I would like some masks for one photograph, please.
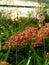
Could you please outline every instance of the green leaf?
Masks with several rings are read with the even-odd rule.
[[[26,59],[25,59],[21,61],[18,65],[25,65],[26,61]]]

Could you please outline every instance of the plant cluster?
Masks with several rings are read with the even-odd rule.
[[[49,23],[47,23],[43,26],[40,28],[38,26],[38,20],[36,18],[28,17],[21,17],[19,18],[18,16],[17,20],[12,21],[10,18],[6,18],[6,17],[1,15],[1,12],[0,14],[0,62],[1,64],[5,64],[20,65],[28,65],[26,64],[31,65],[48,65],[49,61]],[[46,16],[44,22],[45,22],[49,21],[49,16],[47,20],[47,15],[44,16]]]
[[[15,46],[23,45],[27,45],[28,41],[35,39],[36,41],[33,43],[32,43],[34,46],[35,47],[41,44],[42,44],[43,40],[45,40],[48,35],[49,37],[49,26],[45,27],[47,26],[44,26],[38,30],[37,28],[33,27],[26,27],[24,31],[23,32],[19,32],[14,35],[10,37],[9,41],[7,42],[6,43],[3,47],[4,49],[9,48]]]

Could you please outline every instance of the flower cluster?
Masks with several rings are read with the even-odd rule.
[[[38,31],[35,37],[35,39],[36,39],[38,40],[34,43],[33,43],[35,47],[39,45],[40,44],[42,44],[43,40],[45,40],[48,35],[49,37],[49,27],[43,26],[45,27],[43,27],[40,29]]]
[[[26,26],[25,31],[21,32],[18,32],[14,35],[10,37],[9,41],[7,41],[5,45],[2,47],[5,49],[15,46],[27,45],[28,41],[32,40],[32,37],[35,37],[37,33],[38,30],[34,27],[27,27]]]
[[[34,46],[35,47],[42,44],[43,40],[45,40],[48,35],[49,37],[49,27],[47,26],[48,27],[44,26],[38,30],[37,28],[33,27],[26,27],[24,31],[23,32],[19,32],[14,35],[10,37],[9,41],[7,41],[5,45],[2,47],[5,49],[15,46],[27,45],[28,41],[33,40],[33,36],[35,38],[36,42],[32,43]]]

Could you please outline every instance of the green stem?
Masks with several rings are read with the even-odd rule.
[[[45,58],[45,52],[46,54],[45,49],[45,39],[44,42],[44,60]]]
[[[4,61],[7,61],[10,51],[10,49],[8,49],[7,53],[6,53]]]
[[[16,65],[17,65],[17,46],[16,48]]]
[[[47,60],[46,57],[45,45],[45,40],[43,41],[44,45],[44,65],[46,65]]]
[[[41,59],[36,52],[33,46],[32,45],[32,49],[34,53],[34,61],[36,60],[38,65],[41,65],[42,64],[40,60],[41,60]],[[34,63],[34,64],[35,64],[36,63]]]
[[[0,52],[1,50],[1,40],[0,42]]]
[[[21,61],[18,65],[20,65],[27,59],[25,59]]]

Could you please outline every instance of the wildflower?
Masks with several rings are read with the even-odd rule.
[[[11,47],[11,42],[6,42],[6,43],[3,47],[3,49],[6,49]]]
[[[33,35],[31,36],[35,36],[38,30],[36,29],[38,28],[32,27],[26,27],[25,30],[30,33]]]
[[[29,40],[23,40],[22,43],[22,45],[27,45],[28,41]]]
[[[26,32],[24,36],[24,38],[28,39],[26,40],[31,40],[32,38],[32,34],[31,34],[27,32]]]
[[[33,46],[36,47],[42,44],[42,39],[40,39],[35,42],[31,44],[35,45]]]
[[[35,43],[32,43],[34,47],[37,47],[38,46],[38,42],[33,42]]]
[[[3,49],[5,49],[9,48],[13,46],[18,46],[21,45],[19,46],[23,45],[27,45],[28,41],[33,40],[33,38],[37,41],[31,44],[35,45],[34,46],[34,47],[38,46],[42,44],[43,40],[45,40],[48,35],[49,37],[49,25],[48,27],[44,26],[38,30],[38,29],[34,27],[30,27],[24,28],[26,29],[22,32],[19,32],[14,35],[10,37],[9,41],[7,41],[3,47]]]
[[[15,36],[11,36],[10,39],[11,40],[15,41],[13,40],[15,40]]]
[[[12,43],[13,48],[15,46],[20,46],[21,45],[19,40],[18,42]]]

